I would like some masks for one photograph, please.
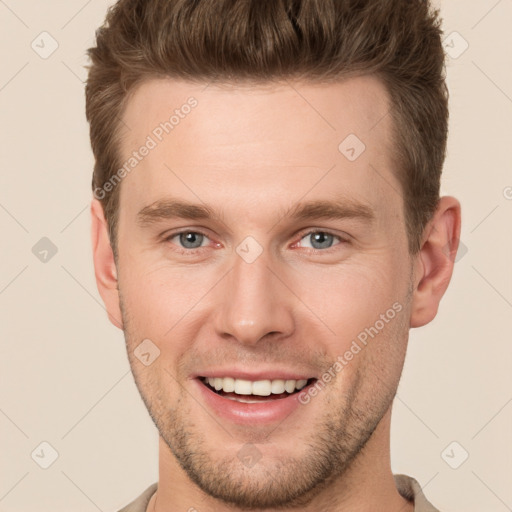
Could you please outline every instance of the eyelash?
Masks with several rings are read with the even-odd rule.
[[[308,236],[316,233],[320,233],[332,236],[340,241],[340,243],[326,249],[322,249],[306,248],[309,252],[314,254],[321,253],[330,253],[335,249],[337,245],[348,244],[349,240],[329,231],[318,229],[314,229],[300,234],[299,241]],[[186,229],[171,234],[165,237],[163,241],[166,242],[170,242],[174,238],[184,233],[190,233],[197,234],[209,239],[208,235],[201,231]],[[208,247],[201,247],[193,249],[189,249],[178,247],[177,252],[181,254],[193,255]]]

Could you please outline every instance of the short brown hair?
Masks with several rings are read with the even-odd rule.
[[[86,88],[86,112],[95,162],[92,185],[94,190],[100,189],[116,172],[120,164],[119,150],[121,119],[127,100],[137,85],[148,79],[166,77],[208,82],[227,83],[241,81],[260,83],[292,79],[316,82],[339,80],[351,76],[371,74],[380,78],[388,91],[392,105],[390,114],[393,122],[394,158],[397,163],[397,177],[401,183],[410,253],[415,254],[420,248],[422,234],[438,203],[442,168],[445,157],[448,126],[448,90],[445,83],[445,56],[442,44],[439,12],[431,7],[428,0],[119,0],[108,12],[104,25],[96,31],[96,46],[87,50],[91,61]],[[101,198],[110,233],[112,247],[116,253],[116,230],[120,187],[113,187],[112,191]]]

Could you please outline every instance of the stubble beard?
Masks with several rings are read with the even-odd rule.
[[[341,479],[361,453],[382,419],[391,406],[396,392],[396,387],[390,388],[383,387],[375,389],[373,393],[363,392],[364,382],[363,367],[359,367],[350,388],[340,397],[325,388],[315,400],[321,399],[325,400],[323,417],[315,419],[308,425],[307,437],[303,437],[300,456],[287,455],[279,459],[265,455],[252,467],[245,466],[237,456],[238,449],[214,458],[211,445],[208,441],[208,429],[204,428],[208,421],[215,422],[209,415],[202,422],[202,427],[195,423],[190,412],[191,397],[181,386],[175,408],[171,408],[161,378],[166,376],[150,375],[142,378],[132,354],[137,342],[130,325],[130,317],[120,300],[127,350],[135,381],[142,399],[161,437],[165,442],[178,463],[192,481],[207,495],[242,510],[255,510],[268,509],[283,510],[310,504],[317,495],[336,480]],[[274,432],[285,433],[287,419]],[[274,442],[271,435],[261,446],[263,452],[266,443]],[[226,441],[233,445],[233,438],[226,433]],[[239,449],[248,442],[244,439],[240,439]],[[331,381],[333,389],[338,379]]]

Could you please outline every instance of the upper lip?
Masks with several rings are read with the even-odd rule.
[[[262,369],[257,371],[253,370],[248,370],[227,368],[225,369],[209,369],[195,373],[191,378],[198,378],[202,377],[213,378],[218,378],[231,377],[235,379],[250,380],[250,381],[269,380],[308,380],[315,377],[314,376],[302,371],[298,371],[282,369]]]

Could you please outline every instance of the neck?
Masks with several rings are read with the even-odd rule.
[[[341,476],[326,485],[307,505],[297,508],[287,508],[286,512],[314,512],[320,510],[335,512],[349,511],[354,512],[369,512],[377,510],[381,512],[413,512],[414,506],[398,493],[391,470],[389,445],[391,412],[390,407],[363,449]],[[162,512],[170,510],[180,510],[208,512],[238,512],[239,510],[204,493],[188,476],[179,465],[164,440],[159,437],[159,478],[158,489],[149,502],[146,512]]]

